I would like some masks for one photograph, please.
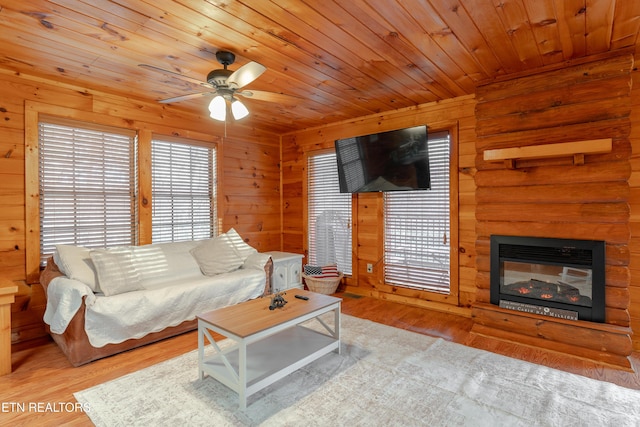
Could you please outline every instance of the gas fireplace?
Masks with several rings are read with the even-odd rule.
[[[501,307],[527,313],[531,313],[572,320],[586,320],[596,322],[604,322],[605,312],[605,243],[601,241],[508,236],[493,236],[491,238],[490,259],[490,291],[491,303]]]

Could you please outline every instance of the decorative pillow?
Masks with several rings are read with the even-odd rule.
[[[318,266],[306,265],[304,265],[304,274],[310,276],[314,276],[322,274],[322,267]]]
[[[318,266],[304,265],[304,275],[311,276],[319,278],[328,278],[339,277],[339,273],[336,264],[333,264],[325,266]]]
[[[247,257],[244,262],[241,268],[244,269],[254,269],[263,270],[265,265],[271,257],[271,255],[264,253],[255,252]]]
[[[91,250],[90,255],[96,268],[100,288],[105,296],[109,296],[143,289],[140,275],[133,262],[133,253],[131,248],[124,247],[120,248],[113,248],[101,250]]]
[[[196,260],[203,274],[209,276],[230,272],[236,270],[242,266],[244,259],[240,256],[229,238],[225,235],[222,235],[205,241],[191,250],[190,252]]]
[[[240,257],[244,260],[246,260],[248,256],[258,252],[256,249],[246,243],[233,227],[225,233],[235,248]]]
[[[72,245],[61,245],[56,245],[56,250],[53,255],[55,263],[64,274],[71,279],[77,280],[89,286],[93,292],[100,292],[97,276],[93,262],[90,255],[91,250],[85,247]]]

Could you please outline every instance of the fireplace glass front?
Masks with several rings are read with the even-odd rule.
[[[568,319],[604,322],[604,294],[605,244],[601,241],[557,239],[508,236],[491,236],[491,302],[505,308],[526,312]]]

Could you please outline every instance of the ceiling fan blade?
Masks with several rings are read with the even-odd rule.
[[[288,106],[295,106],[299,104],[303,99],[296,96],[273,92],[254,90],[246,90],[244,91],[236,91],[235,94],[254,100],[270,102],[274,102]]]
[[[167,104],[165,103],[170,103],[179,102],[187,100],[214,94],[217,93],[214,91],[210,91],[212,92],[207,92],[197,93],[179,96],[158,101],[160,103]]]
[[[230,75],[227,80],[228,87],[236,89],[241,88],[250,83],[259,77],[267,68],[256,62],[249,62],[241,67]]]
[[[179,78],[190,82],[199,85],[207,87],[212,87],[209,83],[187,76],[172,71],[166,70],[161,68],[146,64],[139,64],[140,67],[153,71],[165,74]]]

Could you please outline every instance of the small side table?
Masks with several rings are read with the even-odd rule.
[[[12,370],[11,355],[11,304],[14,303],[15,295],[18,291],[18,286],[13,282],[7,279],[0,279],[0,375],[10,374]]]
[[[273,275],[272,292],[283,291],[293,288],[303,289],[301,276],[302,270],[302,263],[303,255],[299,254],[275,251],[267,252],[266,253],[271,255],[273,262]]]

